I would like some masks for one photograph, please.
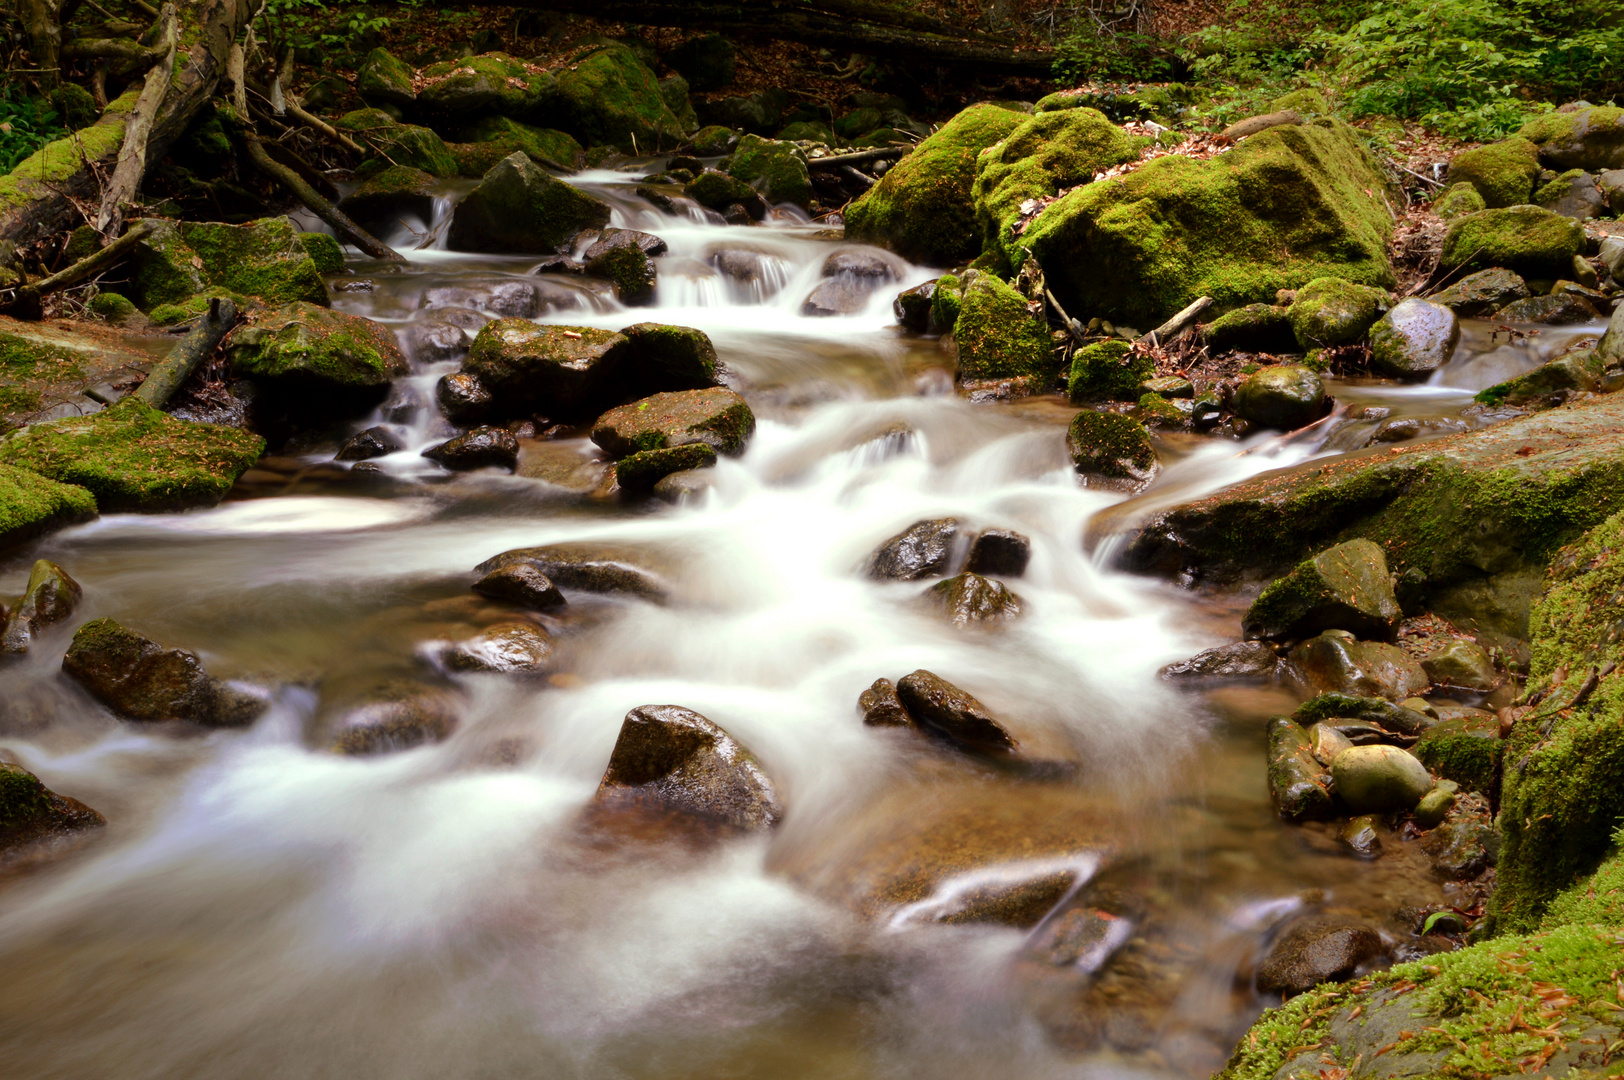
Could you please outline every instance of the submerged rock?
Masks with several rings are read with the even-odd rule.
[[[1331,630],[1301,643],[1288,656],[1289,669],[1293,678],[1310,693],[1336,692],[1362,696],[1379,696],[1396,702],[1425,689],[1430,683],[1419,663],[1398,647],[1384,643],[1359,641],[1345,631]]]
[[[106,820],[101,814],[75,799],[51,791],[33,774],[15,763],[0,759],[0,860],[4,860],[20,849],[45,841],[105,826]]]
[[[545,630],[529,622],[510,622],[488,627],[472,638],[457,642],[443,655],[446,666],[455,671],[535,674],[544,670],[554,651],[552,640]]]
[[[1309,637],[1326,630],[1343,630],[1367,638],[1392,639],[1403,614],[1395,595],[1383,550],[1371,541],[1360,539],[1337,545],[1298,565],[1291,573],[1271,583],[1251,606],[1242,621],[1247,638],[1282,639]]]
[[[877,580],[911,581],[927,577],[945,575],[950,567],[960,527],[960,522],[952,517],[918,522],[885,542],[869,559],[868,576]]]
[[[454,695],[444,689],[413,681],[398,681],[377,688],[366,701],[348,708],[334,724],[330,749],[338,753],[354,756],[368,756],[411,748],[429,742],[444,741],[460,724],[460,704]]]
[[[79,584],[59,566],[41,558],[32,567],[23,598],[8,619],[0,615],[0,654],[26,654],[34,638],[50,627],[70,617],[82,598],[82,590]]]
[[[1330,767],[1337,797],[1357,814],[1411,809],[1434,787],[1434,780],[1423,764],[1411,754],[1400,748],[1382,745],[1350,747],[1337,755]]]
[[[654,806],[721,821],[744,830],[768,829],[779,823],[785,813],[773,783],[751,753],[718,726],[697,712],[676,705],[646,705],[628,712],[596,795],[598,803]]]
[[[1308,735],[1297,723],[1287,717],[1274,717],[1267,724],[1267,772],[1272,797],[1279,816],[1289,821],[1327,818],[1332,815],[1333,809],[1330,791],[1330,773],[1315,759]]]
[[[987,710],[971,695],[929,671],[917,670],[897,683],[898,696],[907,712],[922,728],[959,748],[974,754],[1001,756],[1017,751],[1020,745]]]
[[[961,628],[983,625],[994,625],[1018,617],[1022,612],[1022,599],[1001,583],[971,572],[966,572],[930,587],[924,595],[927,602],[941,613],[951,625]]]
[[[902,703],[895,685],[889,679],[879,678],[859,696],[858,707],[865,725],[880,727],[911,727],[915,723]]]
[[[1279,664],[1279,658],[1272,647],[1260,641],[1242,641],[1205,650],[1186,660],[1167,665],[1158,672],[1162,678],[1173,680],[1202,679],[1260,679],[1273,677]]]
[[[1310,925],[1293,926],[1275,942],[1258,971],[1257,984],[1259,990],[1266,993],[1279,993],[1289,997],[1308,991],[1320,983],[1348,981],[1362,965],[1385,955],[1386,949],[1379,933],[1364,924]]]
[[[210,677],[194,652],[167,648],[104,617],[86,624],[77,630],[62,663],[62,670],[121,718],[142,722],[184,720],[210,726],[241,726],[252,723],[267,705],[264,699]]]

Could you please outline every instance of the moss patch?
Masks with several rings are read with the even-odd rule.
[[[109,104],[100,120],[65,137],[49,143],[24,160],[10,173],[0,179],[0,209],[10,209],[22,206],[72,177],[89,161],[105,161],[115,156],[122,145],[127,117],[134,108],[140,92],[138,88],[123,95]]]
[[[429,128],[399,123],[380,109],[363,109],[350,112],[339,118],[334,125],[380,156],[367,172],[378,171],[391,165],[415,167],[438,177],[447,177],[459,175],[456,160],[440,136]]]
[[[451,115],[496,113],[504,116],[525,117],[541,112],[552,100],[555,87],[553,77],[503,53],[493,52],[432,64],[419,73],[420,88],[417,93],[417,106],[429,112]]]
[[[183,303],[213,288],[235,295],[257,297],[269,303],[304,301],[323,304],[328,300],[321,272],[291,221],[281,217],[264,219],[239,226],[216,223],[181,223],[148,219],[153,231],[137,246],[132,262],[131,299],[148,312],[161,305]]]
[[[588,145],[612,144],[625,151],[651,151],[680,145],[685,139],[682,123],[666,104],[657,79],[631,49],[617,43],[598,46],[574,57],[566,68],[559,73],[557,84],[560,105],[570,118],[569,131]]]
[[[764,139],[758,136],[747,134],[740,139],[728,169],[729,175],[754,187],[771,203],[789,203],[804,208],[811,206],[813,191],[805,158],[798,148],[787,142]]]
[[[996,379],[1028,376],[1037,378],[1045,388],[1055,375],[1055,363],[1047,331],[1029,312],[1024,297],[1011,286],[988,274],[979,274],[964,287],[958,316],[953,329],[959,357],[959,378],[964,379]]]
[[[481,176],[499,161],[515,152],[523,152],[537,163],[565,170],[575,170],[585,162],[585,151],[577,140],[563,131],[529,125],[505,116],[488,116],[458,132],[462,142],[449,147],[457,160],[460,174],[466,176]]]
[[[1490,795],[1495,789],[1502,748],[1497,717],[1491,715],[1450,718],[1441,721],[1427,730],[1412,751],[1437,777],[1455,781],[1468,790]]]
[[[1538,147],[1526,138],[1516,137],[1459,153],[1451,160],[1447,177],[1450,184],[1467,183],[1475,189],[1489,208],[1504,208],[1528,203],[1540,169]]]
[[[89,491],[81,487],[60,483],[22,468],[0,463],[0,551],[7,550],[48,531],[94,517],[96,513],[96,501]]]
[[[1074,353],[1067,386],[1069,399],[1075,403],[1099,400],[1135,400],[1139,395],[1139,386],[1154,375],[1154,361],[1148,354],[1134,354],[1128,342],[1114,340],[1090,344]]]
[[[1542,928],[1547,929],[1570,924],[1600,924],[1610,926],[1624,926],[1624,850],[1616,845],[1624,845],[1624,829],[1614,836],[1615,849],[1590,877],[1570,887],[1551,901],[1542,920]]]
[[[1510,269],[1527,278],[1557,279],[1573,274],[1573,257],[1585,250],[1585,232],[1578,222],[1539,207],[1518,206],[1504,209],[1492,209],[1459,217],[1452,222],[1445,237],[1439,264],[1450,269],[1481,270],[1498,267]]]
[[[1086,475],[1098,475],[1116,479],[1143,480],[1156,466],[1155,452],[1144,425],[1129,417],[1107,412],[1085,411],[1074,418],[1067,431],[1067,447],[1077,471]]]
[[[330,389],[382,389],[395,377],[404,374],[409,366],[392,332],[372,320],[306,303],[298,303],[270,311],[232,335],[227,354],[235,375],[273,382],[288,381]]]
[[[345,264],[342,248],[332,235],[318,232],[301,232],[297,234],[301,245],[314,263],[318,272],[322,274],[340,273],[344,270]]]

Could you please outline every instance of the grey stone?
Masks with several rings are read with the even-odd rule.
[[[1459,342],[1460,330],[1456,314],[1446,306],[1413,297],[1400,302],[1370,329],[1372,367],[1379,372],[1395,378],[1418,378],[1431,373],[1447,363]]]
[[[596,797],[601,804],[627,803],[648,805],[714,820],[745,830],[770,829],[782,819],[784,811],[774,785],[752,754],[712,721],[698,713],[677,705],[644,705],[627,713]]]
[[[870,559],[867,575],[874,579],[908,581],[946,574],[951,562],[960,525],[956,518],[944,518],[918,522],[885,542]]]

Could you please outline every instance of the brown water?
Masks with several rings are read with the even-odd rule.
[[[0,592],[17,593],[36,557],[60,561],[86,588],[81,617],[111,616],[167,643],[197,649],[213,673],[273,688],[274,706],[252,729],[234,733],[147,728],[118,723],[56,671],[71,626],[0,672],[0,743],[54,788],[102,810],[110,826],[82,852],[0,891],[0,1072],[9,1079],[1206,1076],[1266,1002],[1249,989],[1249,970],[1280,921],[1305,911],[1345,912],[1373,921],[1401,944],[1400,906],[1440,902],[1448,894],[1396,837],[1373,864],[1339,850],[1328,831],[1282,825],[1269,806],[1262,760],[1262,719],[1294,703],[1282,691],[1174,692],[1157,667],[1235,636],[1244,602],[1128,577],[1083,552],[1088,522],[1122,497],[1078,486],[1063,452],[1069,410],[1050,401],[972,406],[954,394],[935,343],[902,337],[886,308],[824,321],[798,317],[801,300],[836,241],[784,217],[768,229],[673,219],[637,202],[629,182],[602,172],[580,180],[617,200],[617,224],[648,228],[666,238],[656,311],[628,311],[578,281],[528,277],[526,261],[457,256],[428,247],[398,273],[356,262],[371,290],[335,292],[335,303],[409,330],[431,289],[456,285],[477,312],[492,285],[540,284],[541,320],[619,327],[649,317],[709,331],[760,418],[750,452],[717,466],[713,491],[683,506],[601,506],[564,484],[499,474],[444,475],[415,453],[447,430],[428,410],[389,412],[411,447],[383,461],[395,487],[362,486],[327,464],[336,443],[277,458],[216,509],[153,518],[121,515],[54,535],[0,564]],[[773,836],[700,846],[605,835],[582,825],[587,806],[627,709],[652,701],[699,709],[750,747],[779,784],[788,816]],[[666,605],[578,597],[556,630],[563,647],[551,678],[444,676],[431,668],[434,643],[465,636],[503,613],[468,592],[473,564],[511,546],[582,539],[640,546],[673,583]],[[972,526],[1012,527],[1032,536],[1026,616],[998,635],[961,635],[917,611],[918,586],[868,583],[858,572],[877,543],[922,517],[956,515]],[[1062,780],[991,773],[894,733],[865,728],[854,709],[860,689],[924,666],[975,692],[1031,746],[1070,767]],[[1062,907],[1127,896],[1122,951],[1102,971],[1041,950],[1062,909],[1035,930],[951,922],[966,888],[1061,863],[1080,881]],[[310,749],[334,706],[389,678],[447,679],[463,720],[445,743],[367,760]],[[1145,508],[1364,441],[1350,414],[1291,439],[1168,440],[1169,467],[1140,501]],[[1457,418],[1485,373],[1464,366],[1487,349],[1472,344],[1432,387],[1337,388],[1348,406]],[[759,251],[770,269],[749,286],[716,277],[707,256],[726,243]],[[593,458],[585,440],[532,444],[525,461]],[[419,362],[401,389],[426,397],[452,361]],[[1478,367],[1533,364],[1551,337]]]

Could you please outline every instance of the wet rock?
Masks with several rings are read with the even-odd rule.
[[[596,797],[598,803],[654,806],[721,821],[744,830],[768,829],[780,822],[784,812],[774,786],[753,755],[716,724],[696,712],[676,705],[647,705],[632,710],[626,716]]]
[[[1335,692],[1361,696],[1378,696],[1397,701],[1425,689],[1430,682],[1419,664],[1399,647],[1383,643],[1359,641],[1345,631],[1331,630],[1301,643],[1291,650],[1288,658],[1291,676],[1309,693]]]
[[[532,610],[551,611],[565,606],[567,601],[553,581],[537,567],[526,563],[517,563],[492,570],[472,586],[474,591],[491,598],[507,601]]]
[[[721,212],[735,205],[743,207],[749,220],[760,220],[766,215],[767,205],[763,197],[746,183],[714,169],[707,169],[684,186],[684,195],[706,208]]]
[[[1370,329],[1371,364],[1374,370],[1389,377],[1404,379],[1422,377],[1442,367],[1452,356],[1460,338],[1460,327],[1455,313],[1449,307],[1412,297],[1399,303]]]
[[[1030,539],[1017,531],[997,529],[980,532],[971,544],[966,569],[977,574],[1013,577],[1021,577],[1030,561]]]
[[[537,275],[556,274],[575,276],[584,273],[584,267],[579,261],[568,255],[561,254],[543,256],[532,271]]]
[[[1001,756],[1017,751],[1020,745],[987,711],[984,706],[971,695],[929,671],[918,670],[900,680],[897,685],[898,695],[905,709],[921,727],[959,748],[974,754]]]
[[[1301,365],[1274,365],[1260,370],[1247,377],[1236,389],[1234,403],[1235,414],[1260,426],[1282,430],[1294,430],[1318,420],[1326,411],[1327,403],[1323,384],[1318,374]]]
[[[630,343],[631,357],[629,363],[633,380],[648,393],[667,391],[704,389],[718,385],[722,370],[712,340],[704,333],[696,328],[649,322],[625,327],[620,332]]]
[[[611,210],[606,203],[559,180],[518,151],[494,165],[483,177],[479,186],[456,206],[447,235],[447,247],[457,251],[521,254],[549,254],[562,251],[583,230],[607,226]]]
[[[910,727],[915,723],[902,703],[895,685],[889,679],[879,678],[859,696],[858,707],[865,725],[879,727]]]
[[[1084,477],[1131,486],[1140,486],[1149,482],[1158,469],[1159,463],[1145,425],[1131,418],[1114,413],[1086,410],[1076,415],[1068,429],[1066,439],[1067,450],[1076,471]]]
[[[1478,877],[1494,860],[1496,843],[1493,826],[1486,813],[1459,803],[1448,815],[1444,823],[1433,830],[1422,842],[1423,849],[1428,855],[1434,872],[1444,880],[1463,881]]]
[[[1331,817],[1333,810],[1330,788],[1330,774],[1315,759],[1307,733],[1294,721],[1285,717],[1274,717],[1267,724],[1267,772],[1272,797],[1278,813],[1284,820],[1295,821]]]
[[[461,710],[458,698],[442,688],[409,681],[388,683],[370,695],[370,699],[345,711],[335,724],[330,749],[338,753],[355,756],[367,756],[407,749],[426,743],[444,741],[459,726]]]
[[[537,570],[561,587],[589,592],[629,594],[657,601],[665,599],[668,588],[662,576],[649,566],[640,552],[606,544],[563,543],[536,547],[510,550],[479,564],[475,569],[483,573],[520,565],[527,565]]]
[[[1600,318],[1600,314],[1591,301],[1580,295],[1563,294],[1530,297],[1513,302],[1488,316],[1498,323],[1521,323],[1551,325],[1567,325],[1588,322]]]
[[[1022,611],[1022,599],[1001,583],[969,571],[930,587],[924,595],[927,602],[941,613],[952,626],[961,628],[993,625],[1019,617]]]
[[[1368,540],[1360,539],[1339,544],[1298,565],[1291,573],[1271,583],[1251,606],[1243,619],[1243,630],[1248,639],[1287,639],[1308,637],[1326,630],[1345,630],[1361,637],[1391,640],[1403,615],[1393,589],[1383,548]]]
[[[1453,780],[1443,779],[1419,801],[1412,813],[1412,820],[1420,829],[1431,829],[1442,823],[1458,800],[1458,786]]]
[[[454,423],[462,424],[475,423],[486,418],[493,411],[493,399],[489,390],[477,376],[463,372],[454,372],[443,376],[436,384],[436,399],[443,414]]]
[[[766,139],[754,134],[745,134],[739,141],[726,167],[728,173],[759,191],[767,202],[774,204],[791,204],[806,210],[813,203],[814,192],[804,151],[790,141]]]
[[[520,281],[507,281],[495,284],[487,291],[484,303],[485,310],[498,317],[534,318],[542,311],[541,295],[534,284]]]
[[[386,456],[404,448],[404,444],[387,427],[379,425],[368,428],[347,440],[335,456],[335,460],[344,461],[359,461]]]
[[[106,825],[106,818],[77,800],[51,791],[32,773],[12,762],[0,760],[0,860],[5,860],[18,850],[41,842],[75,834]]]
[[[436,320],[409,323],[400,333],[405,351],[419,363],[428,364],[459,360],[466,354],[471,340],[463,328],[451,322]]]
[[[1460,317],[1482,317],[1529,296],[1529,290],[1522,277],[1504,268],[1494,268],[1469,275],[1455,284],[1428,298],[1431,302],[1450,308]]]
[[[1321,764],[1328,767],[1338,754],[1354,745],[1351,739],[1338,728],[1334,721],[1314,723],[1308,730],[1309,743],[1315,759]]]
[[[1495,689],[1501,681],[1489,653],[1474,641],[1462,638],[1452,638],[1430,650],[1421,660],[1422,667],[1435,685],[1485,692]]]
[[[725,387],[660,393],[602,414],[592,427],[591,440],[617,459],[634,453],[697,444],[709,446],[714,452],[735,455],[742,452],[755,427],[755,416],[741,396]]]
[[[1099,906],[1082,906],[1073,908],[1042,924],[1026,947],[1028,954],[1035,955],[1054,967],[1071,968],[1087,973],[1099,972],[1128,942],[1136,928],[1133,919],[1128,913]]]
[[[1303,349],[1340,346],[1359,342],[1384,313],[1390,301],[1384,290],[1352,283],[1338,278],[1327,277],[1311,281],[1298,290],[1286,313],[1298,345]]]
[[[1368,859],[1378,858],[1382,852],[1379,818],[1373,815],[1363,815],[1349,820],[1340,830],[1339,837],[1342,844],[1355,854]]]
[[[1353,747],[1342,752],[1333,760],[1330,769],[1337,797],[1357,813],[1373,813],[1412,809],[1435,784],[1426,768],[1415,756],[1397,747],[1374,745]]]
[[[960,525],[956,518],[944,518],[918,522],[885,542],[869,560],[868,576],[874,579],[909,581],[946,574],[951,562]]]
[[[493,415],[511,419],[540,414],[558,422],[584,419],[597,415],[632,388],[625,386],[622,378],[631,358],[630,341],[624,335],[591,327],[543,326],[521,319],[497,319],[480,330],[463,363],[462,373],[475,376],[491,395]]]
[[[410,216],[426,223],[432,221],[438,182],[434,176],[420,169],[398,165],[389,167],[369,177],[337,204],[338,209],[364,228],[375,233],[389,233],[403,216]]]
[[[826,258],[822,268],[823,281],[808,295],[801,308],[801,315],[816,317],[853,314],[865,309],[872,293],[882,285],[895,279],[897,275],[891,264],[884,258],[871,252],[853,251],[838,251]]]
[[[1386,730],[1409,736],[1420,734],[1436,722],[1436,718],[1406,706],[1376,696],[1359,696],[1338,692],[1325,692],[1312,698],[1297,709],[1292,718],[1301,724],[1309,725],[1319,721],[1338,718],[1372,723]]]
[[[504,428],[482,426],[422,451],[422,456],[430,459],[453,471],[463,471],[491,467],[497,467],[516,471],[519,444],[513,433]]]
[[[653,258],[666,252],[666,242],[651,234],[627,229],[605,229],[581,256],[586,274],[607,278],[615,284],[617,295],[621,302],[631,306],[652,304],[656,293],[657,271]]]
[[[655,483],[651,492],[653,496],[669,503],[680,504],[703,497],[715,485],[714,476],[704,470],[686,470],[667,474]]]
[[[931,332],[933,327],[931,318],[936,281],[930,281],[902,291],[893,300],[893,311],[898,323],[906,329],[921,334]]]
[[[167,649],[105,617],[82,625],[76,632],[62,664],[63,671],[119,717],[136,721],[186,720],[209,726],[242,726],[253,722],[267,705],[264,698],[210,677],[196,655],[188,650]]]
[[[474,637],[457,643],[444,654],[444,662],[451,670],[467,672],[521,673],[535,674],[544,670],[554,651],[552,639],[543,629],[529,622],[511,622],[489,627]]]
[[[0,613],[0,655],[26,653],[34,639],[50,627],[70,617],[82,598],[82,590],[78,583],[59,566],[41,558],[33,564],[23,597],[8,619]]]
[[[1074,403],[1101,400],[1135,401],[1140,397],[1142,384],[1154,375],[1154,361],[1148,354],[1134,352],[1128,342],[1115,340],[1088,344],[1074,353],[1067,383],[1069,399]]]
[[[1379,958],[1387,951],[1380,935],[1373,928],[1360,924],[1322,925],[1298,925],[1288,930],[1271,948],[1257,974],[1257,988],[1264,993],[1279,993],[1289,997],[1306,991],[1323,982],[1342,982],[1352,977],[1361,965]]]
[[[1423,438],[1427,438],[1470,430],[1470,425],[1458,416],[1411,416],[1393,418],[1382,421],[1371,435],[1367,445],[1381,445],[1397,443]]]
[[[251,380],[299,415],[327,415],[374,405],[382,399],[392,381],[408,371],[408,363],[393,332],[371,320],[302,301],[261,314],[252,324],[234,331],[225,350],[233,375]]]
[[[776,294],[782,284],[771,257],[763,252],[740,248],[713,248],[706,255],[707,260],[725,277],[735,282],[755,288],[763,298]]]
[[[1265,679],[1273,676],[1280,661],[1272,647],[1260,641],[1242,641],[1205,650],[1186,660],[1165,666],[1160,672],[1161,677],[1174,680],[1199,679]]]
[[[1504,747],[1498,717],[1485,712],[1474,712],[1441,720],[1425,732],[1412,749],[1414,754],[1430,771],[1471,791],[1488,794],[1495,790]]]
[[[615,466],[616,481],[623,491],[638,493],[649,492],[669,475],[709,468],[716,464],[717,454],[715,448],[703,443],[689,443],[681,445],[634,452],[619,460]]]

